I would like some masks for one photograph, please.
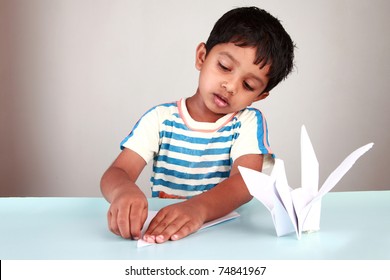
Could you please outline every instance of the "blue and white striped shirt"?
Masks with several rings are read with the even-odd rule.
[[[210,189],[229,176],[232,164],[239,157],[246,154],[265,154],[264,166],[272,160],[272,153],[269,147],[266,121],[259,110],[252,108],[247,108],[237,113],[228,114],[214,123],[197,122],[190,117],[185,104],[185,98],[177,102],[164,104],[154,107],[144,114],[127,137],[121,143],[121,148],[128,148],[136,152],[147,162],[153,159],[153,171],[151,179],[152,187],[152,197],[190,197],[201,193]]]

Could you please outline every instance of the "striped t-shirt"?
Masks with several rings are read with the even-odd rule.
[[[159,105],[146,112],[136,124],[132,131],[121,143],[121,148],[128,148],[136,152],[147,162],[153,159],[153,170],[151,180],[152,197],[189,197],[197,195],[210,189],[229,176],[233,162],[242,155],[251,154],[264,154],[264,169],[274,160],[268,141],[267,124],[261,112],[253,108],[247,108],[239,112],[226,115],[214,123],[198,122],[192,119],[187,110],[184,99],[176,102]]]

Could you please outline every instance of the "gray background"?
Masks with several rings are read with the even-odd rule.
[[[198,73],[194,66],[195,49],[198,43],[206,40],[215,21],[226,11],[238,6],[255,5],[263,8],[279,18],[296,43],[296,67],[292,75],[272,92],[269,98],[255,104],[266,115],[270,130],[271,145],[277,156],[285,160],[290,185],[295,188],[300,186],[300,126],[305,123],[320,163],[320,184],[350,152],[369,142],[375,142],[374,148],[361,158],[336,187],[334,191],[390,189],[389,119],[390,21],[388,16],[390,1],[341,1],[337,0],[303,1],[273,1],[201,0],[193,1],[45,0],[0,0],[0,196],[100,196],[99,181],[102,174],[119,152],[119,144],[142,114],[152,106],[192,95],[196,89]],[[139,185],[149,195],[149,167],[139,179]]]

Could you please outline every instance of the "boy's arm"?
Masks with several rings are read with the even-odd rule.
[[[178,240],[198,230],[204,223],[223,216],[229,213],[245,203],[251,200],[252,198],[238,170],[238,166],[242,166],[261,171],[263,162],[263,156],[252,154],[242,156],[235,161],[232,168],[230,177],[226,179],[210,190],[186,201],[171,205],[161,209],[151,223],[144,236],[144,241],[161,243],[170,240]]]
[[[125,148],[103,175],[101,181],[101,190],[103,195],[111,205],[107,214],[109,228],[112,232],[125,238],[139,239],[141,236],[141,229],[147,217],[148,209],[148,205],[146,197],[135,183],[136,180],[146,164],[143,158],[133,151],[129,149]]]

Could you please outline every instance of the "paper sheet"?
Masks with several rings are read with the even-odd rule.
[[[234,211],[222,217],[206,223],[198,230],[201,230],[210,227],[229,220],[236,218],[240,216],[237,212]],[[158,211],[155,211],[149,210],[147,219],[145,222],[142,232],[142,236],[143,236],[151,221],[154,218]],[[141,239],[137,241],[137,247],[139,248],[151,245],[156,243],[149,243]]]

